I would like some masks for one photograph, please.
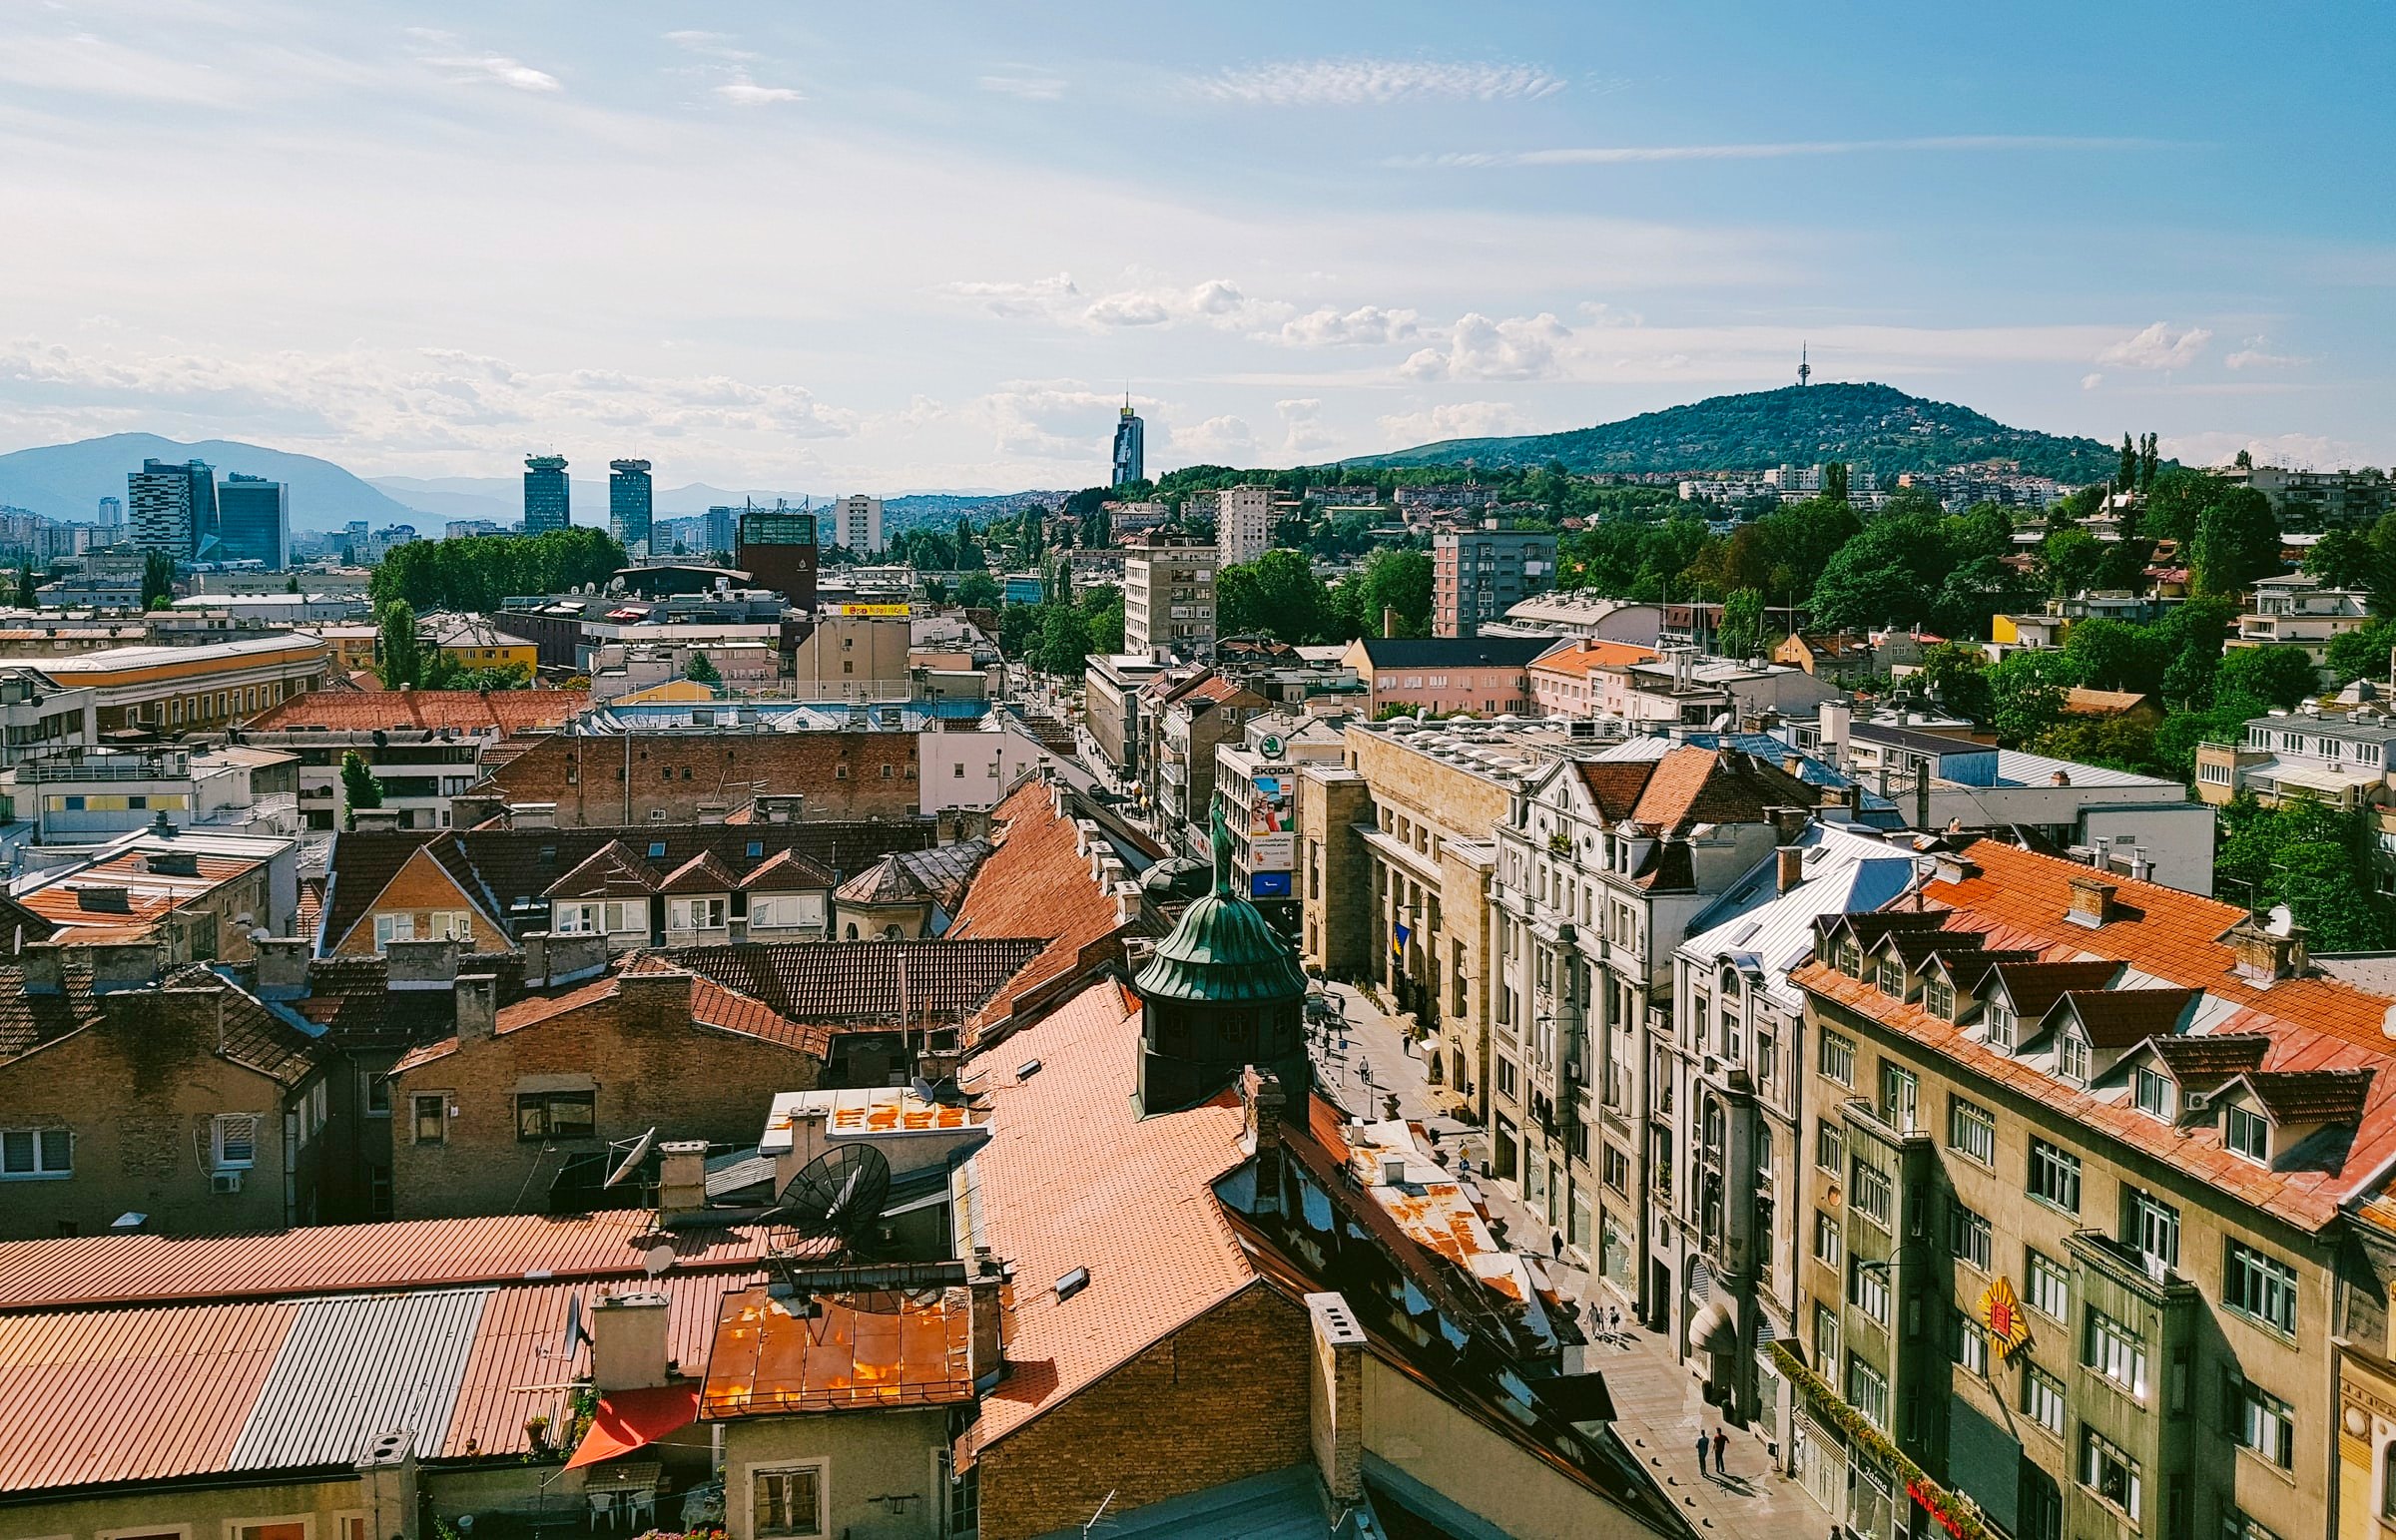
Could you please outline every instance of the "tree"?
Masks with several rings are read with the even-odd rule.
[[[381,807],[383,800],[383,790],[363,757],[354,749],[343,754],[339,771],[346,810],[344,827],[353,831],[355,827],[355,814],[358,809]]]
[[[689,655],[684,672],[684,678],[689,681],[713,687],[723,684],[722,676],[719,670],[704,652],[694,650]]]
[[[2198,593],[2229,594],[2248,588],[2255,580],[2279,572],[2280,531],[2268,500],[2252,487],[2229,487],[2199,516],[2190,556],[2192,582]]]
[[[174,559],[166,552],[153,550],[145,553],[142,586],[142,606],[145,611],[160,608],[172,603],[175,572]]]
[[[2214,677],[2213,694],[2216,704],[2225,704],[2242,697],[2261,703],[2267,708],[2290,709],[2319,693],[2319,677],[2309,657],[2298,647],[2259,647],[2230,650],[2221,660]]]
[[[1292,550],[1273,550],[1253,562],[1222,567],[1217,576],[1217,634],[1226,637],[1261,633],[1295,646],[1327,640],[1333,628],[1330,592],[1305,554]]]
[[[1719,651],[1726,656],[1736,658],[1758,657],[1765,653],[1768,641],[1762,592],[1753,588],[1744,588],[1731,593],[1724,602],[1718,638]]]
[[[1002,593],[997,582],[985,571],[976,569],[965,573],[958,581],[955,592],[956,601],[961,607],[969,609],[993,609],[999,606]]]
[[[394,600],[382,606],[379,612],[380,633],[376,651],[379,676],[386,690],[418,685],[424,672],[424,660],[414,610],[405,600]]]

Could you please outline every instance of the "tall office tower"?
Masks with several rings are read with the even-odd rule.
[[[621,459],[610,462],[610,529],[615,538],[624,545],[629,557],[636,561],[650,553],[652,533],[652,501],[651,462],[641,459]]]
[[[217,544],[217,504],[213,467],[197,459],[180,465],[146,458],[142,470],[128,475],[133,545],[162,551],[189,560],[207,551],[211,560]]]
[[[883,501],[879,498],[857,493],[841,500],[835,507],[836,545],[871,554],[880,554],[885,548],[883,529]]]
[[[570,491],[565,457],[556,455],[527,456],[524,480],[524,531],[527,535],[569,528],[571,524]]]
[[[1221,561],[1226,565],[1254,561],[1271,547],[1272,489],[1265,487],[1243,486],[1222,490],[1219,495],[1217,513],[1217,543]]]
[[[1127,394],[1115,432],[1112,450],[1113,486],[1120,487],[1144,480],[1144,422],[1135,413]]]
[[[780,499],[772,510],[749,507],[739,511],[735,565],[762,587],[781,594],[789,605],[812,616],[816,599],[819,560],[817,520],[811,509],[792,510]]]
[[[104,496],[98,500],[97,516],[95,522],[98,528],[111,532],[107,538],[113,539],[116,533],[121,531],[124,523],[124,500],[113,496]]]
[[[261,477],[235,473],[228,476],[219,489],[219,517],[222,559],[228,562],[258,560],[268,571],[280,571],[289,566],[290,536],[288,485]]]

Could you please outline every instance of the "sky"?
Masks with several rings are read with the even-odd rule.
[[[2376,2],[2256,8],[2215,4],[1556,4],[1257,3],[969,4],[303,3],[294,0],[8,0],[0,32],[0,450],[123,430],[248,439],[387,476],[510,476],[526,452],[651,458],[658,481],[846,493],[1097,484],[1125,391],[1147,421],[1149,467],[1313,463],[1462,435],[1559,430],[1792,379],[1802,345],[1821,380],[1877,380],[2056,433],[2158,432],[2171,455],[2322,466],[2396,463],[2396,113],[2387,109],[2396,19]]]

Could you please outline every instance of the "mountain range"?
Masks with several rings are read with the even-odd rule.
[[[2114,471],[2118,450],[2096,440],[2010,427],[1967,407],[1918,397],[1878,383],[1828,383],[1717,397],[1582,429],[1535,435],[1449,440],[1340,463],[1367,469],[1470,463],[1482,467],[1537,466],[1557,461],[1573,472],[1660,473],[1742,470],[1842,461],[1888,475],[1904,471],[1937,471],[1990,460],[2017,462],[2022,472],[2079,484],[2100,480]]]
[[[29,510],[59,521],[92,521],[101,497],[127,498],[127,474],[139,470],[147,457],[179,463],[197,458],[212,464],[220,478],[238,472],[288,483],[295,528],[335,530],[350,520],[363,519],[375,526],[420,521],[415,510],[328,460],[234,441],[208,440],[188,443],[146,433],[123,433],[74,442],[31,448],[0,455],[0,505]]]

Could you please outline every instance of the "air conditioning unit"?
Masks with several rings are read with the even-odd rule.
[[[223,1171],[212,1174],[211,1188],[213,1194],[239,1194],[243,1189],[245,1173],[238,1171]]]

